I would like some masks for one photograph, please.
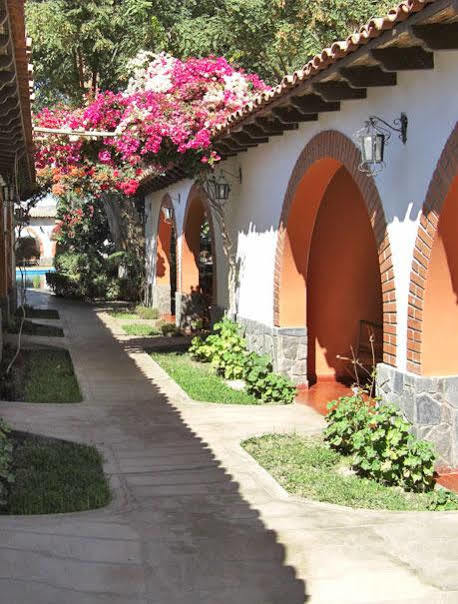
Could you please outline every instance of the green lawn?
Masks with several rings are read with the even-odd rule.
[[[22,350],[8,378],[3,378],[1,385],[1,400],[18,401],[23,401],[31,403],[72,403],[81,402],[82,398],[69,353],[65,350],[55,349],[45,349],[41,350]],[[10,348],[6,350],[2,365],[4,371],[14,351]]]
[[[93,447],[30,435],[13,434],[14,449],[13,454],[13,471],[15,475],[15,482],[10,486],[6,514],[42,514],[76,512],[99,508],[108,504],[111,498],[108,482],[103,472],[102,459],[98,451]]]
[[[156,328],[148,325],[142,324],[138,324],[134,323],[132,324],[127,324],[122,326],[123,331],[128,335],[137,336],[155,336],[160,335],[161,332]]]
[[[153,352],[149,354],[183,389],[193,400],[218,403],[231,404],[258,404],[257,400],[242,391],[236,391],[227,386],[223,379],[216,375],[212,368],[207,364],[198,363],[190,359],[189,355],[185,353],[165,353]]]
[[[109,315],[116,319],[123,320],[137,320],[140,318],[135,312],[126,310],[122,310],[124,311],[109,311]]]
[[[63,337],[64,333],[62,329],[58,327],[54,326],[34,323],[25,319],[22,333],[26,335],[40,336],[55,337]],[[8,332],[15,334],[19,332],[21,321],[21,319],[17,318],[8,327]]]
[[[139,305],[134,308],[127,308],[116,310],[110,310],[109,313],[113,318],[120,320],[137,320],[141,319],[146,320],[157,320],[159,317],[159,311],[155,308]]]
[[[396,487],[386,487],[370,480],[360,478],[351,473],[349,460],[328,448],[322,441],[295,435],[278,435],[272,434],[247,440],[242,445],[289,493],[311,499],[357,508],[423,511],[428,510],[434,493],[415,494],[406,492]],[[454,508],[458,510],[458,497]]]

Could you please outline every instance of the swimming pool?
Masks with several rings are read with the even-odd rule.
[[[55,272],[55,268],[53,267],[49,267],[51,268],[26,268],[25,271],[25,275],[26,277],[43,276],[47,273],[50,272]],[[21,278],[21,273],[20,269],[16,268],[16,276],[17,278]]]

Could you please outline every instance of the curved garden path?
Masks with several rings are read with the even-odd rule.
[[[375,602],[458,603],[458,513],[388,513],[350,510],[289,496],[238,445],[247,436],[273,431],[317,432],[324,422],[313,410],[297,405],[286,407],[240,407],[191,402],[142,350],[138,340],[119,336],[111,319],[101,309],[42,296],[33,301],[59,308],[85,402],[72,405],[31,405],[20,403],[0,403],[0,413],[17,428],[96,445],[104,454],[115,498],[105,509],[75,514],[27,517],[0,517],[0,602],[11,604],[233,604],[371,603]]]

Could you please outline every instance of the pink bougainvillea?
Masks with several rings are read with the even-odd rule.
[[[34,118],[38,126],[61,129],[112,132],[117,136],[93,139],[66,135],[44,136],[37,141],[36,163],[38,176],[42,182],[48,184],[57,196],[70,192],[99,196],[105,192],[120,192],[127,196],[134,196],[147,169],[149,173],[159,174],[178,163],[190,176],[205,164],[214,164],[220,158],[211,147],[212,133],[216,125],[222,123],[230,113],[240,108],[267,87],[257,76],[237,69],[221,57],[193,58],[182,61],[163,53],[158,55],[142,52],[130,65],[132,76],[125,92],[115,93],[110,91],[100,94],[82,109],[73,110],[63,106],[43,110]]]

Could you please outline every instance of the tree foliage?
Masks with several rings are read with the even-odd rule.
[[[256,72],[269,83],[276,83],[286,73],[299,68],[314,54],[337,39],[342,39],[373,15],[386,13],[392,3],[385,0],[244,0],[223,0],[218,3],[208,0],[30,0],[27,4],[27,27],[34,40],[34,61],[37,78],[38,104],[42,106],[61,101],[79,103],[84,93],[96,88],[117,90],[125,83],[127,62],[141,49],[157,52],[165,51],[179,58],[207,56],[213,54],[226,57],[249,71]]]
[[[85,94],[101,89],[117,89],[126,77],[126,63],[142,47],[151,45],[150,35],[155,31],[152,22],[152,3],[148,0],[29,0],[26,6],[26,20],[29,35],[33,37],[33,60],[36,74],[37,106],[45,106],[60,101],[79,104]]]

